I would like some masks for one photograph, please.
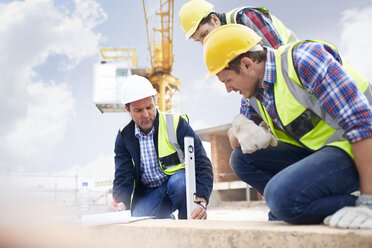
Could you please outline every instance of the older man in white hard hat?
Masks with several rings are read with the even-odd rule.
[[[207,214],[206,210],[213,184],[213,176],[212,167],[200,140],[188,123],[187,116],[160,113],[156,108],[154,98],[156,91],[148,79],[133,74],[122,85],[122,102],[132,118],[131,122],[119,131],[115,145],[115,178],[113,188],[113,195],[117,203],[112,208],[116,211],[130,209],[133,216],[154,216],[158,218],[172,218],[172,213],[178,209],[178,219],[187,219],[185,175],[183,159],[184,137],[189,136],[194,138],[195,151],[196,195],[195,199],[196,207],[191,215],[192,219],[207,219]]]

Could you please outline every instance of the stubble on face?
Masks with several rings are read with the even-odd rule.
[[[153,97],[148,97],[131,103],[129,111],[133,120],[136,124],[141,130],[143,133],[148,134],[151,130],[153,126],[154,121],[156,117],[156,109]]]
[[[218,78],[221,82],[225,84],[226,90],[229,94],[232,91],[237,92],[246,98],[254,97],[258,92],[262,85],[261,81],[257,75],[254,70],[248,70],[243,63],[242,65],[241,63],[239,72],[231,69],[225,69],[220,72],[216,74]]]

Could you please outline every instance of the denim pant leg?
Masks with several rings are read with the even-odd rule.
[[[185,170],[181,169],[183,170],[179,170],[172,175],[168,180],[166,192],[175,209],[178,209],[178,218],[181,219],[187,219],[186,195],[186,187]]]
[[[311,152],[293,145],[287,144],[282,142],[278,142],[278,146],[274,147],[270,146],[268,148],[260,150],[250,154],[243,154],[240,148],[234,149],[230,158],[230,164],[233,171],[240,179],[248,184],[260,193],[263,194],[265,186],[274,175],[288,166],[298,161],[311,154]]]
[[[359,189],[359,176],[354,162],[347,153],[340,149],[335,147],[326,147],[288,167],[277,174],[272,178],[266,186],[264,193],[265,199],[273,215],[287,222],[297,224],[317,224],[322,222],[325,217],[335,212],[345,206],[355,206],[356,196],[350,195],[350,193]]]
[[[163,183],[161,186],[152,188],[148,187],[144,189],[144,192],[136,202],[133,207],[132,212],[132,216],[155,216],[155,218],[169,218],[170,215],[174,210],[170,201],[166,194],[167,183]]]

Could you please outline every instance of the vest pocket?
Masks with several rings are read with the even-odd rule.
[[[174,153],[164,157],[160,158],[159,159],[163,170],[165,170],[176,165],[180,164],[180,161],[177,152],[174,152]]]
[[[290,136],[297,140],[301,139],[301,138],[313,129],[321,120],[322,119],[311,110],[310,109],[306,109],[305,111],[294,120],[285,127],[286,130]]]

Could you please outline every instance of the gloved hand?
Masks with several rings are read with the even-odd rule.
[[[277,146],[277,140],[275,136],[271,134],[269,130],[264,128],[257,125],[252,121],[247,118],[243,115],[239,113],[234,119],[232,124],[235,137],[237,138],[240,144],[242,152],[245,154],[248,153],[252,153],[257,150],[266,148],[270,145]]]
[[[355,207],[345,207],[339,210],[334,214],[329,216],[324,219],[324,224],[332,227],[356,229],[372,229],[372,195],[361,195],[357,200]]]

